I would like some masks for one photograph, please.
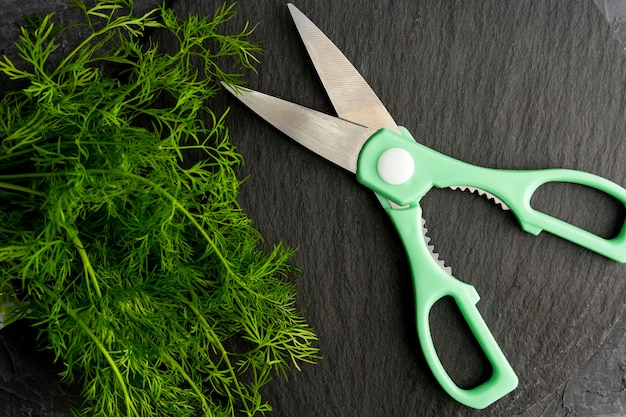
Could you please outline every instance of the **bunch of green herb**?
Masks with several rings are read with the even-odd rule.
[[[12,286],[29,307],[20,312],[41,329],[40,338],[64,366],[63,379],[82,385],[84,404],[74,415],[107,416],[203,416],[250,415],[271,410],[259,391],[275,374],[284,375],[293,366],[316,360],[315,335],[294,306],[295,286],[285,278],[294,272],[288,261],[293,252],[278,243],[273,249],[262,249],[262,238],[236,201],[240,182],[234,170],[243,162],[228,137],[224,114],[215,114],[207,104],[218,91],[217,81],[240,85],[242,70],[253,68],[260,47],[250,40],[251,28],[223,35],[225,24],[236,14],[233,6],[222,6],[210,18],[177,17],[171,9],[159,8],[140,16],[133,16],[132,0],[100,0],[90,8],[80,0],[74,0],[86,21],[69,27],[54,23],[52,14],[39,19],[34,28],[23,28],[17,47],[23,62],[0,60],[0,73],[24,83],[24,87],[4,94],[0,101],[0,293]],[[58,58],[59,37],[73,30],[80,31],[85,39]],[[166,51],[145,35],[148,29],[170,36]]]

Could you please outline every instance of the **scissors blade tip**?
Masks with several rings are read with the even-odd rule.
[[[233,95],[236,96],[240,94],[240,92],[243,88],[239,86],[232,86],[228,84],[223,81],[220,81],[221,86],[228,91]]]
[[[339,48],[303,13],[294,5],[289,3],[288,7],[295,25],[312,62],[327,93],[339,117],[357,124],[374,128],[387,127],[399,133],[397,125],[383,104],[366,81]]]
[[[294,17],[296,17],[293,15],[302,15],[303,13],[292,3],[287,3],[287,6],[293,18]]]

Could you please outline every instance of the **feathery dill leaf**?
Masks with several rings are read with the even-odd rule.
[[[82,385],[85,404],[75,416],[250,416],[272,410],[259,391],[274,376],[317,359],[316,337],[294,305],[296,287],[285,278],[297,271],[288,263],[293,251],[279,243],[271,250],[261,250],[262,237],[236,201],[240,181],[234,171],[243,161],[228,137],[225,114],[215,114],[208,104],[218,90],[218,80],[234,85],[242,84],[242,71],[253,70],[260,47],[249,39],[253,29],[247,26],[235,34],[221,32],[236,13],[233,5],[223,5],[210,17],[179,17],[163,6],[138,17],[133,14],[132,0],[97,0],[93,6],[74,0],[71,5],[83,11],[84,22],[65,27],[54,22],[54,15],[40,17],[23,29],[17,46],[22,62],[0,59],[0,75],[25,82],[25,88],[5,93],[0,101],[0,294],[14,287],[28,307],[12,311],[27,318],[40,329],[40,338],[64,365],[63,379]],[[85,35],[79,45],[58,56],[61,35],[74,29]],[[168,51],[145,36],[148,29],[168,34]]]

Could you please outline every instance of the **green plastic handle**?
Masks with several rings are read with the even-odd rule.
[[[485,323],[476,306],[479,296],[474,287],[456,279],[444,271],[433,258],[421,234],[421,209],[418,204],[399,209],[385,204],[384,198],[379,196],[398,231],[404,244],[411,265],[415,295],[417,332],[424,356],[433,374],[445,391],[457,401],[469,407],[483,409],[515,389],[518,383],[518,378]],[[489,379],[475,388],[465,389],[458,387],[446,371],[437,354],[430,331],[429,313],[435,303],[446,295],[453,298],[477,341],[491,364],[493,371]]]
[[[604,238],[547,214],[533,209],[530,204],[532,196],[541,185],[551,182],[565,182],[579,184],[597,189],[613,197],[626,207],[626,189],[609,180],[590,173],[567,169],[521,170],[503,170],[480,167],[463,162],[442,154],[416,142],[405,128],[401,128],[402,135],[387,129],[381,129],[368,140],[360,153],[357,168],[357,177],[360,182],[399,205],[416,204],[431,187],[443,188],[459,185],[472,186],[488,192],[500,198],[513,212],[524,230],[535,235],[544,230],[621,263],[626,262],[626,222],[622,227],[618,235],[610,239]],[[379,171],[379,162],[382,154],[391,149],[400,149],[411,157],[415,170],[410,176],[405,172],[400,174],[400,179],[409,178],[405,181],[390,184]],[[405,161],[397,164],[401,169]]]
[[[379,129],[363,146],[357,164],[357,179],[375,192],[394,223],[406,248],[412,271],[416,303],[417,332],[424,355],[435,377],[447,393],[462,404],[479,409],[484,408],[513,390],[517,385],[518,379],[476,308],[479,297],[474,287],[458,280],[448,274],[434,261],[421,233],[421,209],[418,202],[433,187],[443,188],[458,185],[472,186],[488,192],[501,199],[516,216],[524,230],[535,235],[545,230],[619,262],[626,262],[626,224],[615,239],[605,239],[569,223],[533,209],[530,204],[532,196],[541,185],[551,182],[568,182],[588,186],[609,194],[626,206],[626,189],[612,182],[596,175],[573,170],[555,169],[524,171],[491,169],[475,166],[452,158],[417,143],[406,129],[400,127],[400,135],[388,129]],[[487,381],[473,389],[463,389],[457,386],[445,370],[433,345],[428,318],[432,306],[444,296],[451,296],[456,302],[462,314],[493,368],[493,373]]]

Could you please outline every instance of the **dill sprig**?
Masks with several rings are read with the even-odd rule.
[[[259,392],[275,375],[285,376],[289,368],[317,360],[316,337],[294,305],[296,287],[287,278],[297,271],[288,263],[293,251],[279,243],[272,249],[262,249],[262,237],[237,203],[239,180],[235,172],[243,159],[229,140],[225,114],[215,114],[207,104],[218,91],[217,80],[238,86],[245,70],[253,70],[260,47],[249,39],[252,29],[246,25],[241,31],[224,34],[225,23],[235,16],[234,6],[222,6],[210,17],[188,16],[182,19],[163,6],[140,16],[133,15],[132,0],[100,0],[90,7],[80,0],[71,3],[83,12],[84,22],[62,27],[50,14],[23,28],[17,47],[22,61],[0,60],[0,74],[22,81],[26,87],[5,93],[0,101],[0,294],[13,286],[28,307],[16,310],[39,328],[42,344],[52,349],[63,366],[62,379],[82,385],[84,403],[75,416],[250,416],[272,410]],[[73,49],[58,57],[60,37],[75,29],[85,36]],[[145,34],[148,29],[168,36],[167,51]]]

